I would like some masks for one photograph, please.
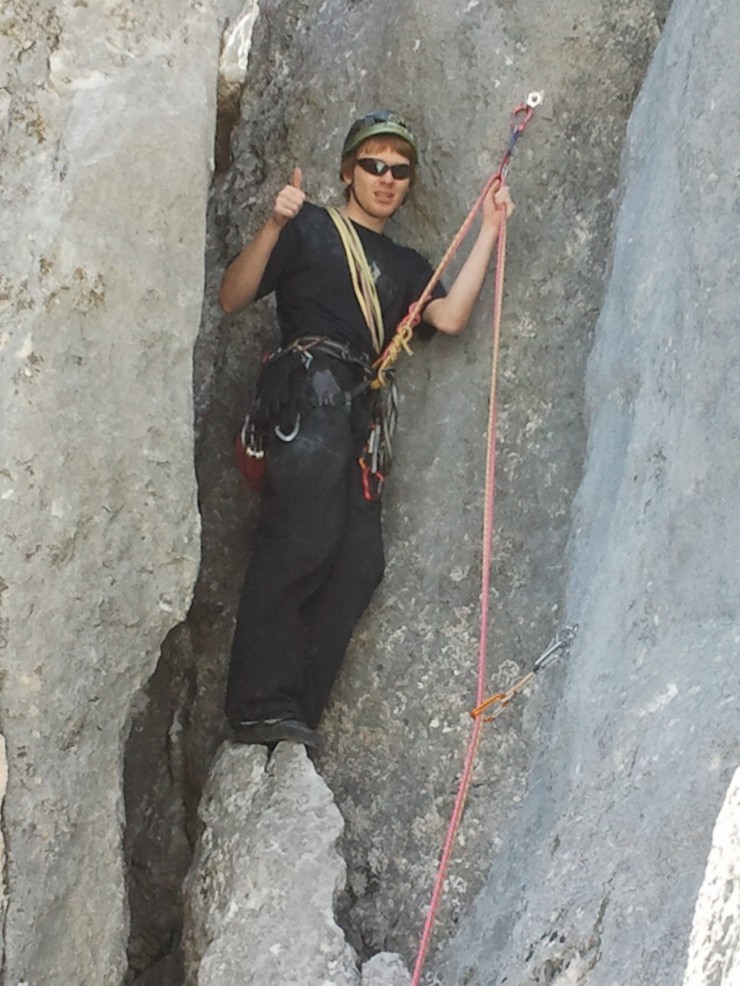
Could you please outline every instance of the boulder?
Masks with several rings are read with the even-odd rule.
[[[334,918],[335,897],[344,887],[346,867],[335,846],[344,824],[329,789],[318,776],[302,745],[279,743],[269,759],[265,747],[224,746],[217,757],[199,811],[205,828],[186,885],[185,953],[187,986],[234,986],[245,981],[302,986],[402,986],[404,980],[397,956],[379,956],[360,974],[356,956]]]

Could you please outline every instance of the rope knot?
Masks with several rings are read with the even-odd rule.
[[[409,355],[413,355],[410,343],[413,333],[413,326],[421,319],[416,315],[417,322],[412,321],[412,317],[409,313],[399,324],[393,337],[376,365],[376,375],[371,385],[371,389],[380,389],[388,384],[386,373],[391,368],[398,358],[402,349]]]

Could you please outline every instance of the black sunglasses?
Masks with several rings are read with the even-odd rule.
[[[405,180],[410,178],[412,173],[412,166],[408,163],[403,163],[390,165],[380,159],[372,157],[364,157],[357,160],[357,164],[368,173],[375,176],[384,176],[389,170],[395,180]]]

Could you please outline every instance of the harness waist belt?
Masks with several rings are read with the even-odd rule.
[[[299,338],[277,349],[268,355],[263,362],[265,366],[290,353],[309,353],[314,350],[349,364],[356,365],[362,369],[365,376],[369,378],[372,373],[369,356],[354,350],[347,344],[330,337],[318,336],[308,336]]]

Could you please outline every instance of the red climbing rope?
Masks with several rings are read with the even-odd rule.
[[[411,986],[419,986],[454,844],[467,798],[484,721],[480,707],[485,707],[486,667],[488,641],[490,574],[492,555],[493,525],[495,498],[495,477],[497,386],[506,245],[506,208],[501,205],[500,212],[501,219],[497,244],[492,327],[493,345],[490,386],[483,528],[483,548],[481,590],[481,618],[477,676],[476,709],[473,716],[473,725],[460,781],[440,860],[430,903],[423,930],[412,978]],[[510,141],[497,172],[489,179],[438,268],[443,268],[468,230],[485,197],[496,182],[504,183],[514,146],[532,117],[533,111],[542,100],[538,93],[531,93],[525,103],[513,111]],[[421,303],[434,286],[434,280],[420,299]]]

